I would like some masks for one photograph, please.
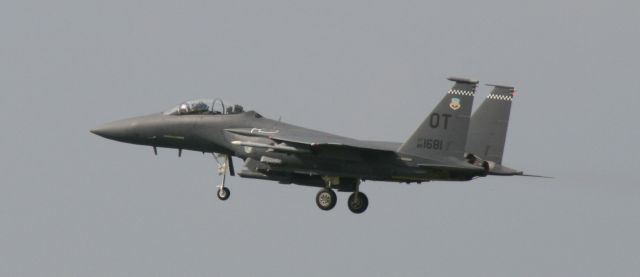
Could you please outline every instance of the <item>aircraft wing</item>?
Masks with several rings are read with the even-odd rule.
[[[365,151],[384,152],[395,153],[395,149],[391,149],[381,144],[377,144],[369,142],[364,141],[350,140],[329,140],[325,141],[319,140],[304,140],[292,139],[284,137],[275,137],[271,138],[272,140],[291,145],[299,145],[299,147],[307,147],[313,150],[334,149],[332,150],[344,149]]]
[[[288,145],[296,145],[297,148],[309,147],[312,151],[315,150],[331,152],[348,152],[367,153],[388,154],[397,155],[396,150],[402,143],[369,141],[362,141],[346,138],[342,140],[340,139],[323,142],[314,142],[302,140],[296,140],[275,136],[270,139]],[[470,171],[485,172],[484,168],[470,164],[463,160],[454,158],[436,159],[429,159],[418,157],[413,157],[416,166],[427,169],[453,171]]]
[[[295,153],[309,153],[310,151],[306,149],[302,148],[293,147],[286,144],[273,144],[261,143],[246,141],[242,141],[236,140],[231,142],[233,143],[231,144],[249,147],[264,148],[268,150],[266,151],[272,152]]]
[[[347,149],[369,151],[376,151],[394,153],[400,143],[389,142],[363,141],[316,131],[304,129],[299,129],[294,132],[287,132],[273,131],[258,129],[248,129],[244,128],[240,129],[226,129],[227,132],[243,136],[268,138],[277,144],[263,144],[257,145],[251,142],[237,141],[232,142],[232,144],[273,149],[272,151],[306,153],[314,150],[327,149],[336,149],[340,148]]]
[[[245,129],[226,129],[225,131],[233,135],[231,141],[233,145],[265,149],[266,152],[283,153],[298,155],[312,155],[337,157],[351,159],[366,160],[372,158],[382,158],[395,160],[399,158],[417,167],[429,170],[444,171],[459,171],[484,173],[485,169],[481,167],[472,165],[461,159],[450,158],[444,159],[429,159],[422,157],[398,154],[396,151],[402,143],[358,140],[315,131],[309,132],[288,132],[277,130]]]

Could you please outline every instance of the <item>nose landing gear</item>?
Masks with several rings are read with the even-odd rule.
[[[223,201],[227,200],[230,196],[230,190],[225,186],[226,178],[226,174],[228,170],[231,176],[235,175],[234,174],[233,166],[230,155],[220,154],[220,156],[224,158],[224,161],[221,163],[215,153],[213,155],[218,165],[217,167],[218,175],[222,176],[222,180],[221,184],[217,186],[218,190],[217,191],[217,197]]]
[[[217,197],[221,200],[223,201],[228,199],[230,196],[230,191],[228,188],[224,187],[220,188],[219,188],[217,192]]]

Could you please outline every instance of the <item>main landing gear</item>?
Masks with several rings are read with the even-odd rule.
[[[324,188],[317,193],[316,198],[316,203],[319,208],[326,211],[330,210],[335,207],[337,200],[337,196],[335,192],[331,189],[329,188]]]
[[[214,153],[214,157],[218,165],[217,168],[219,176],[222,176],[222,180],[221,184],[217,186],[218,190],[217,191],[217,196],[221,201],[227,200],[230,196],[230,190],[225,186],[226,178],[226,174],[228,171],[232,177],[234,174],[233,166],[230,155],[221,154],[220,156],[224,159],[222,163]]]
[[[316,195],[316,203],[319,208],[326,211],[330,210],[334,208],[337,202],[337,196],[335,192],[331,189],[331,182],[330,178],[324,178],[326,183],[327,183],[327,187],[319,191]],[[368,205],[368,200],[367,196],[363,193],[359,191],[359,187],[360,183],[358,182],[355,187],[355,191],[349,197],[347,202],[349,210],[354,213],[358,214],[363,213],[367,209]]]
[[[363,193],[356,191],[349,196],[348,201],[348,207],[351,212],[358,214],[362,213],[367,209],[368,205],[368,200],[367,196]]]

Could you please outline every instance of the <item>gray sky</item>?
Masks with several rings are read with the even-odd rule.
[[[637,107],[640,98],[636,83],[640,72],[640,5],[635,1],[371,1],[1,1],[0,5],[0,148],[0,276],[376,276],[637,276],[640,269],[640,191]],[[179,159],[176,151],[162,149],[156,158],[150,148],[117,143],[89,134],[88,129],[112,120],[164,110],[190,98],[220,97],[256,110],[266,116],[338,134],[365,139],[404,141],[448,89],[450,74],[517,86],[504,164],[536,174],[553,175],[555,179],[489,177],[464,183],[435,182],[421,185],[367,182],[362,186],[371,202],[367,213],[353,216],[346,207],[347,194],[339,194],[339,203],[332,212],[319,211],[314,202],[316,189],[231,177],[232,198],[223,204],[214,196],[218,179],[212,157],[190,152]],[[490,89],[481,86],[477,104]]]

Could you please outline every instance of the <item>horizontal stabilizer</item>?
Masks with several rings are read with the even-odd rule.
[[[485,171],[485,169],[481,167],[476,166],[469,164],[459,164],[455,165],[431,164],[419,163],[421,164],[417,164],[418,167],[431,169],[452,170],[468,170],[481,172]]]
[[[490,170],[488,171],[488,175],[510,176],[518,175],[522,175],[524,173],[521,171],[517,170],[504,166],[500,164],[496,164],[490,163]]]
[[[552,177],[538,175],[524,174],[523,171],[518,170],[510,168],[500,164],[492,163],[494,162],[489,162],[489,168],[488,175],[501,176],[520,176],[529,177],[550,178],[554,178]]]
[[[521,174],[516,176],[530,177],[545,178],[553,179],[555,177],[545,176],[539,175],[525,174]]]

